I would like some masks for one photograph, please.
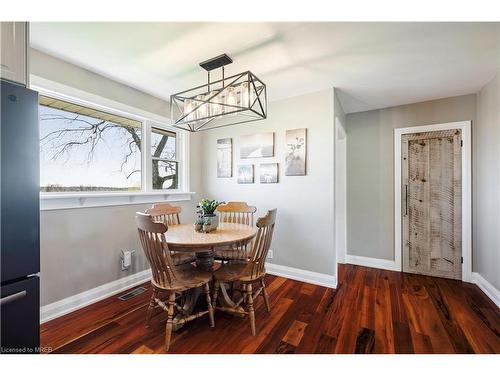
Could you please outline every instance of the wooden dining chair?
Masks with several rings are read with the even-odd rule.
[[[213,300],[215,309],[232,312],[241,313],[241,307],[242,303],[246,302],[246,310],[243,312],[249,316],[252,334],[256,335],[255,322],[255,315],[253,303],[254,299],[262,293],[267,311],[270,312],[269,298],[265,286],[264,277],[266,273],[265,268],[266,257],[271,244],[276,218],[277,210],[273,209],[268,211],[266,215],[258,219],[257,224],[258,230],[249,259],[243,262],[224,264],[214,272],[214,279],[215,279]],[[243,288],[243,292],[238,301],[233,301],[233,306],[216,308],[217,296],[221,283],[233,283],[238,282],[242,284]],[[253,291],[253,284],[260,283],[259,287],[255,293]]]
[[[136,219],[141,244],[152,271],[152,278],[151,282],[153,291],[147,313],[145,326],[149,327],[150,320],[154,309],[157,305],[167,313],[167,319],[165,337],[165,351],[169,351],[172,329],[174,324],[182,324],[208,314],[210,327],[214,327],[214,312],[211,302],[209,284],[212,278],[211,273],[199,269],[191,265],[176,266],[173,261],[165,239],[165,234],[169,228],[163,223],[154,221],[151,215],[137,212]],[[190,289],[203,287],[206,296],[207,310],[192,314],[174,318],[175,309],[183,310],[176,302],[176,295]],[[160,298],[160,294],[165,294],[167,298]]]
[[[180,224],[180,213],[182,212],[182,208],[178,206],[173,206],[168,203],[157,203],[152,205],[152,207],[146,210],[145,213],[151,215],[154,221],[161,222],[168,226]],[[172,250],[171,254],[174,264],[177,265],[192,263],[196,260],[195,253],[181,252],[173,252]]]
[[[245,202],[230,202],[218,206],[216,211],[220,222],[229,223],[246,224],[244,225],[254,226],[254,215],[257,210],[256,206],[250,206]],[[215,251],[215,259],[223,262],[238,261],[247,259],[249,254],[249,247],[245,245],[241,247],[226,249],[220,249]]]

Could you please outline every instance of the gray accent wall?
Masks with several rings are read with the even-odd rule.
[[[476,115],[476,95],[472,94],[382,109],[350,114],[346,115],[347,141],[347,254],[389,260],[394,260],[394,193],[393,189],[394,163],[393,129],[398,128],[468,120],[472,120],[474,134]]]
[[[500,291],[500,74],[497,74],[491,81],[481,89],[477,96],[477,122],[475,127],[474,140],[475,157],[473,161],[474,170],[473,177],[474,184],[473,211],[473,269]]]
[[[273,257],[268,262],[281,265],[335,276],[334,215],[333,184],[334,180],[334,89],[323,91],[269,103],[268,116],[266,120],[211,130],[203,133],[201,154],[203,177],[203,192],[207,198],[228,201],[245,201],[258,207],[257,215],[262,215],[269,209],[278,208],[277,221],[272,245]],[[307,176],[284,176],[285,142],[285,130],[307,127]],[[239,160],[240,136],[261,132],[275,132],[275,157]],[[216,169],[216,141],[221,138],[233,138],[233,178],[217,178]],[[259,184],[259,163],[279,162],[279,184]],[[238,164],[255,164],[255,184],[237,184],[237,168]]]

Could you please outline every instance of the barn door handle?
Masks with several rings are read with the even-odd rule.
[[[405,184],[405,216],[409,215],[408,214],[408,186],[409,185]]]

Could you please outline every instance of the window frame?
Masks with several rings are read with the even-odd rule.
[[[183,159],[184,158],[180,157],[182,148],[180,144],[181,143],[179,138],[181,133],[178,129],[174,130],[170,129],[173,127],[168,128],[168,129],[160,124],[154,122],[150,122],[148,131],[147,129],[147,134],[149,138],[149,145],[148,150],[149,154],[148,161],[149,165],[149,169],[146,174],[150,187],[151,191],[155,192],[162,191],[169,191],[182,190],[183,186],[182,170],[183,168]],[[178,178],[178,189],[154,189],[152,185],[152,166],[153,159],[160,161],[173,162],[177,162]],[[170,132],[175,133],[176,142],[175,145],[175,159],[159,158],[155,158],[151,155],[152,149],[152,144],[151,137],[154,129],[164,130]]]
[[[40,192],[40,210],[46,210],[85,207],[113,206],[117,205],[136,204],[154,202],[165,200],[172,201],[179,201],[190,200],[193,193],[189,189],[189,133],[171,126],[172,121],[166,117],[151,113],[125,104],[32,75],[31,80],[31,88],[37,91],[42,95],[125,117],[141,122],[142,145],[141,156],[141,190],[134,192],[101,191],[97,192]],[[176,133],[176,159],[179,163],[179,184],[177,189],[153,189],[152,182],[151,133],[153,127]]]

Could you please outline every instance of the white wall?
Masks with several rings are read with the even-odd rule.
[[[474,166],[473,239],[473,260],[474,270],[500,291],[500,74],[498,74],[486,85],[480,91],[477,95],[477,122],[475,127],[474,140],[475,155]]]
[[[245,201],[258,207],[258,215],[264,214],[267,209],[278,208],[276,229],[272,245],[274,256],[269,262],[277,264],[335,276],[334,221],[334,203],[333,199],[334,167],[334,90],[329,90],[269,103],[268,119],[261,121],[203,132],[201,153],[203,177],[203,191],[206,197],[226,201]],[[308,132],[307,176],[284,176],[285,130],[306,127]],[[240,135],[275,131],[275,157],[247,160],[239,160]],[[233,178],[216,178],[216,139],[228,137],[233,138]],[[258,183],[259,163],[275,162],[279,163],[279,184],[262,184]],[[254,184],[237,184],[236,176],[237,164],[254,163],[256,172]]]

